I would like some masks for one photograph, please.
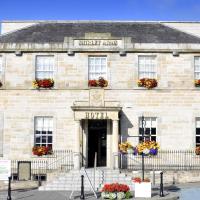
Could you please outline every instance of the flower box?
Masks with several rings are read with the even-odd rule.
[[[44,146],[34,146],[32,149],[33,156],[34,155],[40,156],[47,155],[51,155],[52,153],[52,148]]]
[[[158,83],[156,79],[144,78],[140,79],[139,79],[137,83],[138,83],[138,87],[146,87],[147,89],[151,89],[155,87],[157,87]]]
[[[195,150],[196,155],[200,155],[200,146],[197,146]]]
[[[97,80],[96,79],[90,80],[88,82],[88,86],[91,87],[107,87],[108,83],[109,82],[102,77],[98,77],[100,78]]]
[[[105,184],[102,189],[101,194],[102,199],[108,199],[113,200],[118,199],[122,200],[120,199],[127,199],[131,198],[130,188],[127,185],[123,184],[115,183],[111,183],[113,184]]]
[[[200,79],[198,79],[194,81],[195,87],[200,87]]]
[[[141,155],[150,156],[154,156],[158,154],[158,151],[160,147],[159,148],[159,144],[155,141],[151,141],[147,140],[146,141],[139,143],[137,146],[133,147],[130,142],[123,142],[120,144],[119,145],[119,149],[120,153],[125,154]]]
[[[135,198],[141,197],[144,198],[151,198],[151,182],[140,182],[140,183],[138,182],[133,183],[135,184]]]
[[[50,88],[54,87],[54,80],[52,79],[39,79],[41,80],[37,79],[34,81],[33,82],[33,87],[36,89],[45,88],[48,89],[52,89]]]

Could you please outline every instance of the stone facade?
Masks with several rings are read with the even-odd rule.
[[[71,46],[74,55],[68,55],[66,50],[63,46],[57,45],[57,50],[53,48],[52,44],[33,44],[13,44],[13,49],[11,44],[1,44],[0,54],[3,58],[3,72],[1,78],[3,85],[0,91],[1,96],[0,101],[0,150],[3,158],[16,159],[20,158],[27,159],[32,158],[32,148],[34,144],[34,116],[53,116],[54,125],[53,136],[53,148],[60,149],[72,149],[75,153],[80,146],[84,144],[85,155],[87,151],[86,141],[82,141],[78,142],[76,135],[81,141],[80,132],[87,134],[87,119],[82,116],[87,110],[82,111],[83,108],[88,108],[88,112],[104,111],[108,108],[113,108],[107,120],[110,127],[108,131],[110,135],[107,139],[107,147],[110,157],[106,158],[109,164],[113,153],[117,151],[118,140],[116,134],[118,131],[118,124],[114,124],[113,120],[119,121],[119,133],[126,139],[130,140],[136,145],[139,139],[128,136],[138,136],[138,132],[139,128],[138,121],[141,116],[157,118],[157,140],[160,144],[162,149],[181,149],[183,150],[195,148],[195,118],[200,116],[200,93],[199,88],[195,88],[194,83],[194,56],[200,56],[199,44],[132,44],[129,38],[117,38],[127,45],[125,49],[120,46],[115,48],[103,47],[94,48],[86,47],[78,48]],[[50,90],[43,89],[39,90],[33,89],[32,82],[35,78],[35,59],[37,55],[53,55],[55,59],[55,87]],[[102,55],[107,57],[108,79],[108,87],[94,90],[88,87],[88,56]],[[158,87],[148,90],[137,86],[138,74],[138,55],[156,55]],[[87,33],[85,37],[95,39],[117,39],[107,35]],[[16,56],[15,53],[16,46],[18,46],[17,50],[22,51],[22,56]],[[120,49],[126,52],[126,56],[120,56]],[[173,50],[179,51],[179,56],[173,56]],[[77,119],[82,121],[78,128],[78,134],[76,121]],[[71,45],[67,43],[67,49]],[[77,38],[71,38],[72,41]],[[33,49],[29,48],[34,45]]]

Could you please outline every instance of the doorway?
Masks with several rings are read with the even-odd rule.
[[[102,166],[106,166],[106,161],[107,157],[106,153],[107,149],[106,150],[107,140],[107,120],[89,120],[88,123],[88,167],[94,167],[95,153],[96,151],[97,155],[97,165],[98,167]]]

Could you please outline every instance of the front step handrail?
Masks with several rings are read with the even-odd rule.
[[[75,184],[78,184],[79,179],[80,181],[80,176],[85,174],[85,176],[87,179],[89,183],[90,187],[91,188],[94,195],[96,199],[98,198],[94,188],[91,181],[85,168],[86,167],[82,167],[80,171],[79,172],[79,178],[77,179],[77,183]],[[72,199],[74,191],[74,187],[72,186],[73,187],[72,190],[71,194],[70,195],[70,199]],[[74,181],[74,177],[73,175],[73,179]],[[72,182],[73,184],[73,181]]]

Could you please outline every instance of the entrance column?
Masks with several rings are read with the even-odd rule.
[[[76,120],[78,121],[75,121],[75,147],[74,151],[75,149],[74,154],[74,169],[80,169],[80,152],[81,154],[80,149],[80,127],[81,123],[80,125],[80,120]]]
[[[114,169],[118,169],[119,167],[119,163],[118,152],[118,148],[119,132],[119,120],[113,120],[113,129],[112,138],[113,138],[112,142],[113,146],[112,144],[113,150],[113,167]]]

